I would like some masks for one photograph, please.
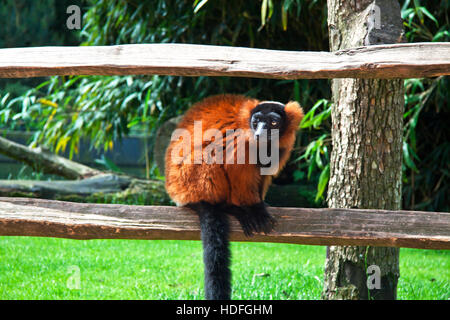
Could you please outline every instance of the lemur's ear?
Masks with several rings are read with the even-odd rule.
[[[294,101],[289,101],[285,106],[285,111],[289,122],[289,126],[297,128],[299,125],[304,116],[304,113],[302,108],[298,102]]]

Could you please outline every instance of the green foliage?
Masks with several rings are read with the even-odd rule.
[[[441,76],[433,79],[405,79],[405,110],[404,117],[405,121],[403,147],[403,208],[414,210],[449,211],[450,207],[448,200],[450,184],[450,131],[446,122],[449,117],[449,109],[448,77]],[[449,7],[449,1],[426,2],[405,0],[402,7],[402,16],[404,20],[405,36],[409,42],[449,41],[449,33],[450,25],[448,17]],[[298,170],[306,167],[308,180],[316,170],[320,172],[318,179],[316,201],[322,197],[324,190],[324,184],[328,183],[329,175],[329,156],[328,152],[329,142],[329,121],[330,109],[324,108],[322,112],[316,115],[316,109],[323,103],[320,99],[307,114],[300,127],[318,129],[322,134],[311,140],[298,159],[306,160],[307,166],[300,164]],[[302,179],[303,175],[296,173],[295,177]],[[326,125],[325,130],[320,130],[319,126]]]
[[[432,41],[449,41],[449,23],[448,14],[450,5],[448,1],[444,0],[438,1],[423,1],[423,5],[420,0],[404,0],[401,13],[406,33],[405,35],[409,42]]]
[[[403,180],[404,188],[404,207],[419,210],[433,210],[450,211],[448,197],[450,185],[450,139],[450,132],[447,122],[450,111],[448,103],[450,98],[448,90],[449,86],[448,77],[440,77],[433,79],[410,79],[405,81],[405,124],[403,148],[404,162],[404,175]]]
[[[66,28],[66,8],[70,5],[74,4],[83,7],[84,0],[42,0],[38,1],[30,0],[0,0],[0,19],[1,23],[0,32],[0,48],[65,45],[76,45],[78,42],[77,33]],[[0,96],[9,92],[13,98],[23,94],[28,90],[42,82],[42,78],[30,78],[26,79],[0,79]]]
[[[331,110],[332,104],[327,99],[319,99],[316,103],[305,115],[299,127],[304,130],[324,132],[315,139],[312,139],[310,143],[306,146],[305,150],[301,152],[301,156],[296,160],[304,160],[304,162],[307,166],[307,179],[310,180],[313,174],[317,171],[320,173],[318,179],[316,196],[315,201],[323,200],[323,196],[329,179],[329,158],[330,160],[329,148],[331,141],[329,124],[329,119],[331,115]],[[297,174],[298,179],[295,180],[301,180],[302,176]]]
[[[449,142],[450,134],[449,128],[446,122],[449,117],[450,108],[448,102],[450,97],[448,91],[449,86],[448,77],[438,77],[431,79],[411,79],[405,80],[405,126],[403,147],[404,163],[403,167],[404,171],[403,184],[404,195],[403,206],[406,209],[440,211],[450,211],[450,206],[448,199],[450,184],[450,146]],[[450,5],[448,1],[416,1],[405,0],[402,9],[402,18],[404,19],[405,35],[409,42],[428,41],[449,41],[450,24],[448,14]]]
[[[117,166],[109,159],[103,154],[102,154],[101,158],[95,160],[95,163],[99,164],[109,171],[117,172],[121,173],[123,171]]]
[[[151,81],[145,82],[137,80],[133,76],[119,77],[93,77],[75,76],[65,80],[64,78],[54,77],[34,89],[29,91],[26,95],[9,100],[4,109],[0,113],[0,120],[7,122],[11,113],[16,115],[12,117],[11,127],[18,126],[30,130],[36,131],[31,145],[44,144],[57,152],[66,150],[66,146],[70,146],[70,155],[77,151],[79,142],[82,137],[88,137],[95,148],[102,148],[106,151],[113,146],[112,141],[128,133],[133,126],[139,122],[145,122],[149,127],[159,120],[155,113],[164,114],[159,97],[154,95],[162,91],[148,89],[152,86],[158,88],[161,77],[154,76]],[[155,103],[149,103],[152,97]]]
[[[56,45],[64,42],[66,37],[70,37],[70,33],[65,33],[53,32],[56,28],[61,19],[58,15],[64,15],[66,10],[58,10],[64,8],[68,5],[69,1],[43,0],[39,1],[27,0],[2,0],[0,7],[0,20],[2,23],[0,30],[0,48],[23,47],[42,45]]]

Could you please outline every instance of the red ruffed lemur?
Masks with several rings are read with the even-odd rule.
[[[229,236],[230,229],[228,214],[232,215],[239,221],[246,236],[250,236],[256,232],[271,233],[275,223],[274,218],[269,214],[263,201],[273,176],[280,171],[288,160],[295,141],[295,134],[303,115],[303,111],[297,102],[290,102],[285,105],[275,101],[263,101],[239,95],[226,94],[209,97],[197,103],[188,110],[179,124],[166,153],[165,165],[166,190],[176,204],[193,209],[199,216],[203,249],[205,281],[205,298],[209,300],[227,300],[231,298],[231,282]],[[276,152],[279,157],[271,157],[269,163],[261,158],[261,149],[264,145],[268,149],[266,155],[272,156]],[[272,158],[278,159],[275,171],[263,174],[263,169],[273,165]],[[195,134],[200,123],[203,135],[196,139]],[[244,144],[235,143],[235,138],[241,138]],[[227,158],[222,162],[220,155]],[[222,139],[222,137],[232,137],[232,139]],[[256,156],[251,153],[256,149]]]

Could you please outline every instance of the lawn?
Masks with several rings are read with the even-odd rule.
[[[201,244],[197,241],[95,240],[84,241],[46,238],[0,237],[0,299],[203,299],[203,277]],[[232,243],[233,263],[233,299],[319,299],[322,286],[325,247],[261,243]],[[398,291],[399,299],[450,299],[450,251],[401,249],[401,274]]]

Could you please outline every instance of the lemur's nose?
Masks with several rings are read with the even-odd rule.
[[[264,122],[259,122],[254,134],[255,139],[262,135],[266,126],[266,123]]]

